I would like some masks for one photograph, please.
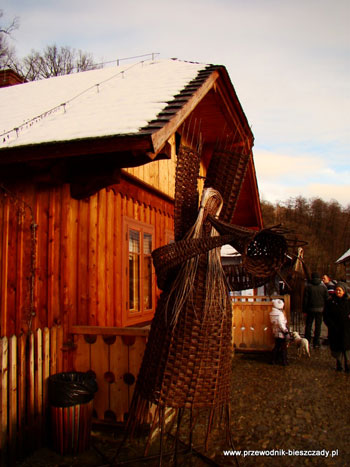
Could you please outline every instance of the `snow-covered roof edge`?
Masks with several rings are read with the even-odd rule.
[[[337,260],[336,261],[335,263],[339,264],[340,263],[344,262],[345,260],[350,259],[350,249],[348,250]]]
[[[1,106],[4,111],[0,117],[0,149],[61,141],[69,141],[87,138],[146,133],[154,131],[156,126],[160,124],[159,114],[165,110],[170,103],[178,105],[183,104],[184,96],[176,101],[176,97],[191,83],[198,78],[199,74],[209,68],[208,74],[214,70],[210,65],[191,62],[168,60],[158,60],[151,62],[124,67],[100,69],[56,77],[1,89]]]

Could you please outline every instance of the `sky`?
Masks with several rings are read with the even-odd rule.
[[[350,0],[127,0],[55,0],[2,0],[0,7],[4,13],[1,24],[5,25],[18,15],[20,24],[11,41],[20,59],[34,50],[41,51],[48,45],[68,46],[91,53],[97,63],[154,53],[162,59],[175,57],[179,59],[224,65],[228,71],[255,138],[253,151],[259,190],[261,199],[274,203],[301,196],[310,199],[318,197],[326,201],[335,200],[345,207],[350,205]]]

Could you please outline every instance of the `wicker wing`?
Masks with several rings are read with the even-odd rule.
[[[165,290],[172,285],[172,280],[176,274],[180,266],[190,259],[205,253],[215,248],[217,248],[234,240],[234,236],[231,234],[212,237],[208,237],[197,239],[186,239],[167,245],[161,247],[153,251],[152,254],[153,263],[156,271],[157,281],[157,285],[161,290]]]
[[[282,229],[278,226],[255,231],[230,224],[217,219],[212,216],[208,216],[210,221],[219,233],[226,236],[232,234],[233,240],[229,242],[242,256],[243,266],[246,271],[254,276],[261,278],[268,278],[275,274],[281,267],[285,260],[288,247],[288,242],[285,236],[286,230]]]
[[[226,276],[226,280],[229,286],[230,290],[235,291],[240,291],[259,287],[268,283],[271,279],[276,276],[274,272],[271,277],[258,277],[253,275],[247,271],[241,263],[236,265],[224,265],[223,268]]]
[[[231,222],[236,206],[239,195],[247,170],[249,160],[251,156],[251,151],[245,151],[241,153],[237,153],[227,150],[222,150],[218,149],[214,151],[211,159],[206,176],[205,187],[211,187],[219,191],[223,198],[224,202],[223,208],[220,214],[220,219],[226,222]]]
[[[199,197],[198,190],[198,180],[200,164],[200,152],[181,145],[177,157],[175,191],[174,227],[176,241],[181,240],[185,234],[193,225],[196,219],[198,211],[198,201]]]

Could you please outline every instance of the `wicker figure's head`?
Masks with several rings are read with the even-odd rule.
[[[207,236],[211,234],[212,230],[212,224],[208,220],[208,215],[211,215],[215,217],[218,217],[222,208],[223,204],[223,200],[219,192],[211,188],[206,188],[203,192],[201,205],[200,209],[203,209],[203,217],[202,221],[203,225],[203,233]]]
[[[208,219],[208,214],[216,218],[219,216],[221,210],[223,205],[223,201],[222,197],[218,191],[212,188],[205,188],[203,191],[201,201],[199,213],[196,221],[194,226],[194,230],[202,233],[207,236],[212,233],[212,225]],[[198,235],[194,235],[194,237],[201,236],[200,234]],[[190,232],[193,230],[191,228]]]

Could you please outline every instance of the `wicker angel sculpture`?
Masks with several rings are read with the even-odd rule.
[[[164,409],[170,407],[180,413],[184,409],[209,408],[208,435],[215,409],[224,409],[228,420],[230,397],[232,353],[232,312],[227,283],[220,259],[220,246],[229,243],[242,254],[244,274],[254,274],[256,269],[261,281],[267,281],[284,260],[286,241],[280,233],[269,230],[257,232],[230,224],[239,192],[251,152],[238,155],[228,151],[216,151],[212,156],[199,208],[197,185],[199,170],[200,152],[181,146],[178,154],[175,193],[175,242],[155,250],[152,254],[157,276],[157,283],[162,292],[158,302],[143,360],[137,380],[129,420],[132,425],[139,424],[146,420],[149,403],[156,404],[158,413],[157,419],[161,427],[164,422]]]

